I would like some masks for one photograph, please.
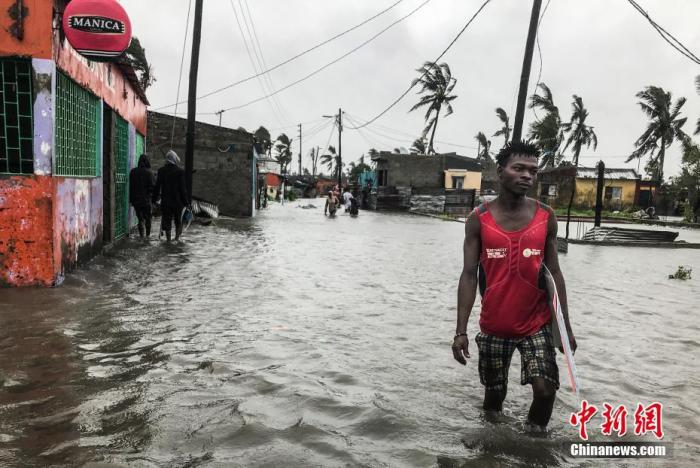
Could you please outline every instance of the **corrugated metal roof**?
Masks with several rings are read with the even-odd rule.
[[[604,177],[605,179],[620,180],[636,180],[641,178],[634,169],[622,168],[606,168]],[[590,179],[597,179],[598,175],[598,168],[593,168],[579,167],[577,173],[577,178]]]

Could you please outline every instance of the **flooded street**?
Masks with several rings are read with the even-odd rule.
[[[457,282],[462,265],[463,224],[416,216],[362,211],[357,220],[343,214],[332,220],[323,216],[323,199],[275,205],[252,220],[219,219],[210,227],[191,227],[183,245],[141,244],[132,240],[71,275],[58,289],[0,289],[0,466],[81,465],[91,463],[154,467],[229,466],[401,466],[600,465],[600,461],[572,459],[566,451],[578,433],[566,422],[579,403],[570,390],[563,362],[559,356],[562,387],[558,394],[548,438],[537,438],[521,433],[530,400],[530,389],[519,385],[519,358],[513,359],[504,421],[485,421],[480,410],[483,391],[478,379],[476,342],[478,307],[469,322],[471,360],[465,369],[454,362],[450,348],[455,327]],[[578,340],[577,364],[585,399],[598,405],[663,402],[665,440],[673,443],[673,466],[700,464],[700,424],[698,420],[700,333],[697,300],[700,295],[700,250],[573,246],[560,259],[568,286],[573,328]],[[680,264],[695,267],[692,281],[666,279]],[[627,460],[627,466],[639,466],[639,460]],[[605,440],[595,428],[593,439]],[[298,207],[313,202],[315,210]]]

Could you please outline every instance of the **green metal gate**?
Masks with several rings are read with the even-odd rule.
[[[115,128],[116,132],[115,149],[115,219],[114,237],[116,241],[128,234],[128,187],[129,165],[129,152],[128,123],[123,119],[115,114],[116,120]]]

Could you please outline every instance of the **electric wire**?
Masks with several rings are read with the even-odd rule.
[[[390,29],[414,14],[432,0],[426,0],[408,13],[390,24],[377,33],[354,48],[339,57],[315,70],[301,78],[279,89],[273,93],[250,101],[244,104],[234,106],[224,109],[226,111],[240,109],[261,101],[290,88],[308,79],[326,69],[355,52],[365,46]]]
[[[640,14],[646,18],[663,39],[675,49],[687,58],[697,64],[700,64],[700,59],[691,51],[677,39],[652,19],[648,13],[634,0],[627,0]]]
[[[535,88],[535,93],[541,81],[541,79],[543,68],[543,58],[540,45],[540,37],[539,33],[541,24],[549,6],[551,0],[548,0],[539,18],[536,30],[536,42],[538,51],[539,61],[539,69],[538,76]],[[540,119],[537,115],[535,107],[531,108],[536,119]]]
[[[231,88],[256,78],[262,74],[266,74],[279,68],[337,39],[355,30],[381,16],[403,2],[405,0],[398,0],[393,4],[354,26],[347,29],[325,40],[270,68],[262,71],[260,74],[256,74],[230,84],[197,97],[197,100],[203,99]],[[177,103],[154,109],[159,110],[175,106]]]
[[[455,37],[445,49],[432,63],[436,63],[446,54],[468,27],[491,0],[485,0],[484,2],[476,12]],[[380,118],[392,108],[402,99],[406,96],[415,85],[419,81],[427,74],[428,70],[427,68],[419,79],[413,82],[406,91],[402,94],[386,108],[376,116],[364,124],[362,125],[364,126],[368,125]]]
[[[250,23],[256,47],[259,52],[261,61],[260,70],[266,70],[268,67],[259,40],[253,19],[247,0],[239,0],[245,7],[248,19]],[[273,99],[280,110],[283,118],[288,122],[286,123],[292,122],[290,115],[278,96],[274,95]],[[273,91],[275,92],[276,86],[270,73],[265,73],[264,75]]]
[[[258,68],[252,54],[242,25],[241,24],[238,13],[235,7],[233,0],[228,0],[231,7],[243,41],[247,55],[255,73],[258,74]],[[267,100],[275,117],[281,125],[285,125],[288,122],[284,122],[275,108],[272,100]],[[263,93],[267,93],[267,89],[264,80],[258,76],[257,79]],[[225,112],[227,109],[222,109],[218,112]]]
[[[189,28],[189,22],[192,4],[192,0],[189,1],[187,16],[186,21],[185,33],[184,37],[181,57],[181,61],[178,78],[176,101],[179,101],[180,90],[181,86],[182,77],[182,73],[184,66],[184,62],[186,47],[187,39]],[[177,115],[177,105],[176,103],[173,115],[170,147],[172,148],[174,141],[175,126]]]

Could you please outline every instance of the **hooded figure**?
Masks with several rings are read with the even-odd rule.
[[[154,186],[154,176],[150,169],[150,162],[146,154],[142,154],[139,159],[138,166],[130,171],[129,180],[129,200],[135,211],[138,219],[138,226],[140,237],[144,238],[144,230],[146,237],[150,236],[151,224],[151,202]]]
[[[159,198],[161,201],[161,210],[162,214],[161,229],[165,231],[167,240],[170,241],[171,237],[171,229],[172,221],[175,220],[176,235],[175,240],[178,240],[182,231],[182,224],[181,215],[183,208],[189,204],[185,181],[185,172],[177,166],[180,160],[174,151],[170,150],[165,154],[166,164],[158,170],[156,185],[152,196],[152,200],[155,204]]]

